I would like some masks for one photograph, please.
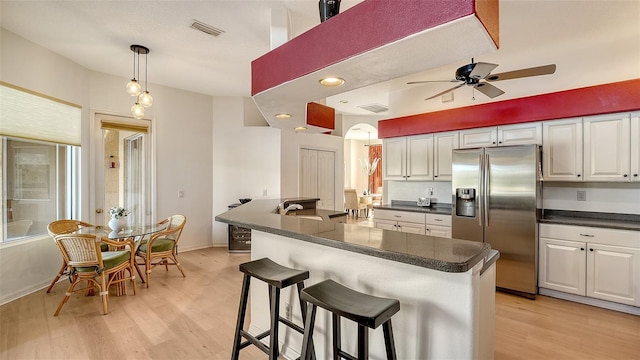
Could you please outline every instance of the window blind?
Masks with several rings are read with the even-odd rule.
[[[31,91],[5,82],[0,82],[0,135],[27,139],[38,140],[62,144],[81,146],[81,107],[75,104]]]

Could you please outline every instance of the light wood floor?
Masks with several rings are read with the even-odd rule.
[[[67,281],[58,283],[49,295],[42,290],[0,307],[0,359],[229,359],[242,278],[237,265],[249,259],[249,255],[228,254],[224,248],[210,248],[182,253],[179,257],[187,275],[184,279],[174,267],[169,272],[157,267],[152,274],[150,289],[139,286],[137,296],[109,297],[109,315],[102,316],[99,298],[73,295],[58,317],[52,316],[68,285]],[[533,301],[498,292],[496,299],[496,359],[640,359],[640,317],[597,308],[542,296]],[[265,355],[254,348],[250,347],[241,351],[241,359],[266,359]]]

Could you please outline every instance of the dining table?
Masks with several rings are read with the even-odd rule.
[[[82,227],[76,231],[72,232],[74,234],[90,234],[116,241],[124,241],[131,240],[135,247],[129,250],[135,258],[135,253],[138,246],[145,236],[150,236],[164,230],[169,226],[167,222],[145,225],[136,225],[126,226],[119,230],[113,230],[107,226],[94,226]],[[126,284],[123,282],[116,282],[115,296],[126,295]],[[115,281],[123,277],[122,272],[112,274]],[[136,265],[136,270],[138,273],[142,282],[144,282],[144,277]],[[110,248],[109,251],[115,251],[115,248]]]

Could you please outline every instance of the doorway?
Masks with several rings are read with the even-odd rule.
[[[155,196],[152,171],[154,162],[152,147],[152,129],[150,120],[139,120],[132,118],[96,113],[94,117],[93,144],[94,154],[91,169],[93,189],[91,193],[93,197],[90,202],[95,210],[93,214],[93,223],[98,225],[107,223],[109,219],[109,208],[120,206],[130,212],[127,221],[127,226],[138,226],[150,224],[155,222],[154,216]]]
[[[335,151],[328,151],[315,149],[301,148],[299,156],[300,161],[299,188],[299,194],[303,197],[316,197],[320,199],[317,204],[317,208],[331,210],[335,210]]]

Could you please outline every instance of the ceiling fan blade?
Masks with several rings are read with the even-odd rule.
[[[485,82],[482,82],[477,84],[473,87],[485,95],[491,98],[494,98],[503,94],[505,92],[496,87],[490,84]]]
[[[428,81],[430,80],[424,81],[414,81],[408,82],[405,84],[415,84],[428,83],[445,82],[458,82],[458,80],[457,79],[454,79],[450,80],[436,80]]]
[[[481,79],[483,79],[490,74],[492,70],[496,68],[499,65],[495,64],[480,62],[479,62],[474,64],[475,65],[469,75],[470,78]]]
[[[509,80],[510,79],[521,78],[535,76],[551,74],[555,73],[556,67],[555,63],[548,65],[529,68],[512,71],[503,73],[493,74],[487,77],[486,80],[491,81]]]
[[[464,81],[463,83],[460,84],[452,88],[446,90],[430,97],[425,99],[425,100],[429,100],[435,98],[452,91],[465,85]]]

